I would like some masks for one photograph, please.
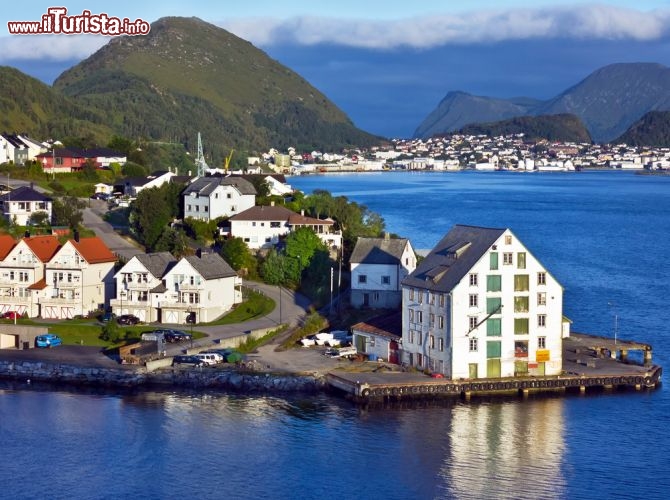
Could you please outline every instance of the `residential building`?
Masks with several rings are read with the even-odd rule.
[[[43,294],[39,299],[41,317],[46,318],[61,319],[72,318],[79,315],[86,315],[105,308],[113,292],[113,282],[114,268],[117,258],[99,237],[80,238],[76,231],[74,237],[60,246],[51,259],[46,263],[45,270]]]
[[[217,253],[202,253],[177,260],[167,252],[136,255],[117,272],[114,278],[116,282],[116,296],[110,303],[112,311],[117,314],[133,314],[143,321],[150,322],[184,324],[189,316],[197,322],[206,322],[214,320],[242,301],[241,288],[242,281],[237,274]]]
[[[0,134],[0,164],[12,162],[16,165],[23,165],[29,158],[29,148],[27,144],[23,142],[19,136],[12,134],[8,134]]]
[[[350,301],[353,307],[395,308],[400,305],[402,300],[401,287],[402,280],[416,268],[416,256],[409,240],[403,239],[390,238],[388,234],[383,238],[358,238],[350,259],[351,283],[351,296]]]
[[[44,171],[50,174],[71,172],[83,169],[84,164],[89,160],[93,161],[97,168],[108,168],[113,162],[123,166],[127,160],[126,156],[122,153],[106,148],[79,149],[77,148],[54,148],[50,151],[37,155],[36,159],[42,163]]]
[[[123,182],[123,191],[126,196],[135,197],[144,189],[158,188],[167,183],[169,183],[176,174],[170,171],[157,171],[148,176],[127,178]]]
[[[52,213],[52,199],[28,186],[21,186],[0,196],[0,209],[4,217],[9,221],[20,226],[24,226],[28,225],[30,217],[37,212],[45,212],[48,217],[48,221],[51,221]]]
[[[452,228],[417,267],[402,283],[402,362],[420,369],[428,369],[454,379],[467,379],[560,374],[562,369],[562,337],[570,334],[562,314],[563,288],[509,229],[496,229],[457,225]]]
[[[229,176],[225,177],[214,176],[197,178],[183,191],[184,217],[208,221],[221,217],[230,217],[254,206],[256,191],[252,184],[239,176]]]
[[[328,247],[337,249],[341,248],[342,240],[341,232],[334,230],[335,222],[331,219],[319,219],[305,216],[304,213],[298,214],[284,207],[273,205],[269,206],[255,206],[229,218],[230,227],[229,232],[230,236],[242,238],[250,249],[270,248],[278,243],[282,237],[300,227],[310,227]]]
[[[389,315],[379,316],[354,324],[351,328],[353,339],[353,343],[359,353],[367,355],[370,360],[381,360],[397,364],[399,363],[400,344],[402,336],[402,312],[398,311]]]
[[[110,308],[115,315],[130,314],[136,315],[142,322],[159,322],[158,294],[160,290],[164,290],[163,277],[170,268],[177,264],[178,260],[168,252],[157,252],[159,253],[139,254],[131,258],[114,276],[116,293],[110,303]]]

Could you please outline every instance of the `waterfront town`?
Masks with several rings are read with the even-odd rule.
[[[440,392],[460,394],[597,387],[656,387],[662,370],[651,363],[651,346],[571,334],[570,320],[563,315],[563,288],[509,228],[490,228],[455,225],[419,263],[409,239],[378,235],[357,235],[344,266],[350,289],[337,291],[346,307],[378,313],[345,326],[345,335],[314,331],[294,344],[295,350],[311,349],[329,369],[325,379],[331,385],[357,398],[388,398]],[[46,191],[26,184],[13,188],[7,184],[0,205],[9,226],[26,228],[21,238],[4,233],[0,238],[0,311],[9,322],[0,331],[0,350],[15,351],[43,347],[44,327],[20,326],[22,319],[60,320],[109,318],[127,325],[146,324],[158,328],[141,337],[155,348],[119,346],[118,360],[141,366],[150,381],[167,373],[172,381],[184,354],[215,358],[217,347],[236,348],[243,341],[238,333],[227,338],[214,328],[194,347],[165,349],[166,335],[194,339],[176,328],[186,325],[207,327],[244,301],[245,276],[217,252],[201,246],[191,252],[143,251],[136,246],[122,257],[105,242],[107,229],[82,237],[76,228],[55,230],[47,234],[30,234],[38,219],[50,225],[54,201]],[[204,222],[220,221],[217,237],[240,240],[246,248],[263,258],[288,252],[289,241],[310,235],[328,257],[343,265],[344,226],[338,219],[274,204],[257,204],[258,192],[252,176],[208,171],[205,158],[199,155],[195,163],[199,175],[181,176],[169,169],[146,176],[94,184],[92,197],[102,215],[109,210],[131,208],[142,192],[181,182],[179,202],[184,218]],[[507,168],[544,170],[537,165],[574,170],[587,164],[612,168],[666,168],[668,151],[572,144],[526,144],[521,137],[489,139],[462,136],[439,140],[395,142],[392,150],[370,152],[389,168],[448,170],[465,162],[479,171]],[[38,142],[4,134],[5,162],[11,153],[13,162],[37,160],[47,174],[77,174],[87,163],[100,170],[127,161],[123,154],[109,149],[54,148],[46,153]],[[333,359],[353,358],[404,373],[394,383],[358,373],[339,373]],[[282,174],[263,173],[259,176],[270,195],[289,200],[293,191]],[[41,375],[29,362],[21,369],[12,361],[3,374],[40,379]],[[301,268],[307,281],[318,280],[308,261]],[[281,156],[275,150],[264,158],[280,170]],[[641,351],[640,364],[627,364],[633,351]],[[281,313],[282,281],[278,281],[280,309],[278,325],[285,323]],[[329,315],[332,314],[333,275],[331,267]],[[300,317],[290,317],[285,324],[297,327]],[[321,155],[320,161],[342,161],[331,155]],[[301,159],[309,161],[320,155],[313,153]],[[262,338],[271,328],[258,328]]]

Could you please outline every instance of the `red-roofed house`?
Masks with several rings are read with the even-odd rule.
[[[47,264],[44,277],[46,286],[39,301],[41,317],[58,319],[71,318],[78,315],[85,315],[104,308],[113,294],[113,284],[114,266],[117,258],[99,237],[81,238],[75,233],[75,238],[64,243]]]
[[[23,238],[17,242],[7,235],[3,235],[0,239],[0,248],[6,248],[13,245],[5,255],[0,250],[0,313],[13,311],[33,317],[40,316],[39,308],[40,288],[34,285],[44,279],[45,264],[53,257],[60,245],[56,237],[52,236],[39,236]]]

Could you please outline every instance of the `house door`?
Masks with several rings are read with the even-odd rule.
[[[399,364],[398,348],[399,348],[398,344],[395,340],[390,342],[389,351],[389,362],[395,364]]]
[[[472,379],[477,379],[478,377],[478,364],[476,363],[470,363],[469,366],[469,378]]]
[[[363,296],[363,305],[367,307],[368,306],[370,305],[369,295],[368,293],[364,293]]]
[[[539,362],[538,365],[537,372],[538,376],[544,376],[545,374],[545,362]]]

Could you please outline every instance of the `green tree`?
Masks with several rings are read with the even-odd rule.
[[[303,271],[303,275],[309,277],[309,279],[302,279],[300,288],[303,293],[314,301],[319,306],[325,305],[329,301],[330,289],[331,270],[334,263],[331,259],[327,250],[319,249],[313,256],[308,267]]]
[[[28,220],[28,224],[33,226],[42,227],[48,226],[50,222],[49,219],[49,214],[45,211],[41,210],[31,213],[31,214]]]
[[[86,181],[93,182],[98,182],[99,178],[96,165],[94,159],[88,158],[83,166],[82,172],[82,176]]]
[[[135,147],[133,143],[130,139],[120,136],[114,135],[108,143],[107,147],[113,150],[124,153],[127,157]]]
[[[273,248],[268,253],[264,261],[261,266],[261,270],[262,276],[265,282],[272,285],[285,285],[286,279],[286,262],[287,260],[285,256],[280,254]]]
[[[148,172],[146,170],[144,166],[128,160],[122,168],[122,175],[129,177],[141,177],[146,176]]]
[[[257,268],[258,264],[256,259],[252,254],[246,243],[239,237],[226,239],[221,246],[220,254],[223,259],[230,264],[233,269],[241,272],[249,277],[253,277],[257,276]]]
[[[53,199],[52,212],[52,225],[57,226],[66,226],[75,229],[79,227],[83,220],[83,209],[86,205],[85,202],[75,197],[67,196],[68,197],[56,198]]]
[[[154,246],[153,251],[157,252],[164,251],[170,252],[178,259],[191,253],[186,234],[181,228],[173,228],[166,226],[163,230]]]
[[[138,241],[145,245],[148,252],[153,252],[164,230],[175,216],[176,207],[174,186],[169,183],[160,187],[142,190],[132,204],[129,218],[131,230]]]

